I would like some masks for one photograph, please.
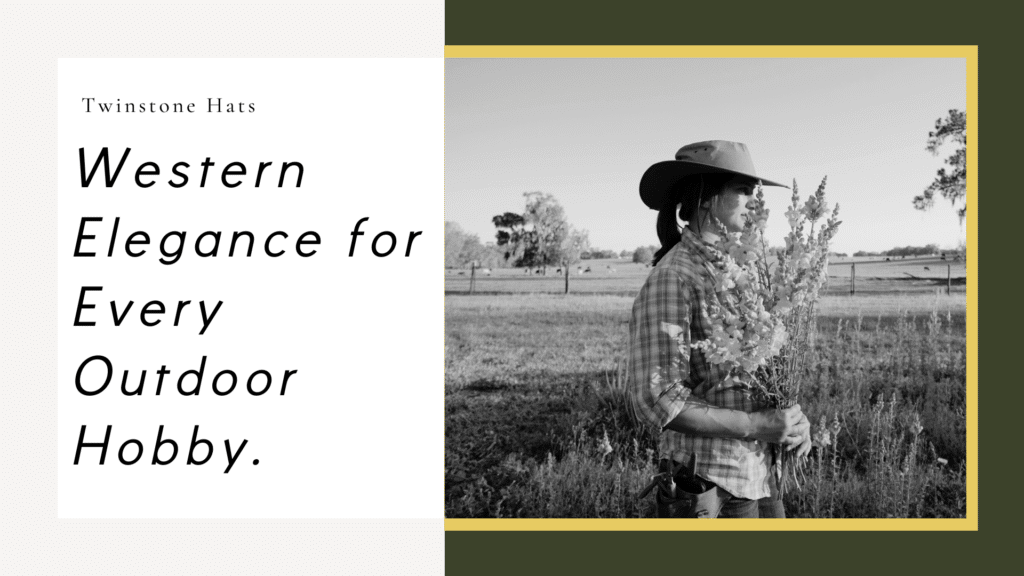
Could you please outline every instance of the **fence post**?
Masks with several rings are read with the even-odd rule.
[[[946,294],[948,295],[950,294],[951,286],[951,265],[947,263],[947,279]]]
[[[470,291],[469,289],[470,294],[473,294],[475,289],[475,273],[476,265],[474,260],[471,264],[471,266]]]
[[[855,263],[851,263],[851,277],[850,294],[853,295],[855,294]]]

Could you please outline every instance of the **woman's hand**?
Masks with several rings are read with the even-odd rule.
[[[798,443],[787,446],[787,451],[796,450],[796,454],[797,458],[803,458],[809,453],[812,447],[812,442],[810,429],[808,429]]]
[[[752,436],[756,439],[771,443],[779,444],[786,447],[802,445],[805,436],[809,438],[810,425],[806,417],[802,412],[800,406],[797,404],[789,408],[783,409],[769,409],[751,413],[754,428]]]

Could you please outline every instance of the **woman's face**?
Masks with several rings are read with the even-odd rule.
[[[746,205],[755,190],[755,183],[747,178],[737,176],[726,183],[721,194],[717,195],[710,200],[709,212],[716,218],[723,223],[729,232],[738,232],[742,231],[744,223],[743,215],[748,211]]]

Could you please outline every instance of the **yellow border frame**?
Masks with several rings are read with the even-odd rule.
[[[967,488],[967,517],[962,519],[736,519],[706,522],[702,520],[670,519],[445,519],[445,531],[586,531],[700,530],[705,531],[760,530],[887,531],[978,531],[978,199],[977,194],[978,106],[978,46],[445,46],[445,58],[894,58],[965,58],[967,74],[967,132],[970,136],[967,149],[967,245],[969,266],[967,270],[967,404],[966,408]]]

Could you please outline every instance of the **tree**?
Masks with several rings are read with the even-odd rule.
[[[461,251],[458,258],[460,268],[468,265],[475,261],[479,267],[488,267],[483,262],[486,256],[486,250],[476,235],[467,235]]]
[[[966,216],[966,113],[953,108],[946,118],[941,118],[936,121],[935,130],[929,133],[926,149],[934,155],[938,155],[940,146],[949,139],[958,145],[953,154],[944,161],[951,169],[949,173],[945,168],[940,168],[934,181],[921,195],[915,197],[913,202],[916,209],[927,210],[933,206],[935,194],[938,193],[950,201],[954,207],[963,204],[957,211],[961,224]]]
[[[560,264],[565,278],[565,294],[569,293],[570,266],[580,262],[583,252],[589,249],[589,236],[587,230],[581,230],[569,225],[567,234],[560,240],[557,247],[552,247],[551,254],[553,261]]]
[[[649,247],[642,246],[637,248],[633,253],[632,260],[635,263],[642,263],[646,264],[652,262],[654,253]]]
[[[618,254],[613,250],[606,250],[598,248],[592,248],[580,255],[583,260],[592,259],[614,259],[618,257]]]
[[[883,256],[897,256],[901,257],[914,256],[931,255],[939,253],[938,245],[933,243],[925,246],[912,246],[898,247],[879,253]],[[880,255],[873,253],[869,255]]]
[[[509,265],[505,260],[503,251],[496,246],[493,242],[488,242],[482,247],[480,256],[477,258],[483,268],[501,268]]]
[[[510,212],[494,216],[492,221],[497,229],[496,238],[498,247],[504,249],[504,258],[507,263],[514,266],[526,265],[533,266],[535,255],[535,243],[532,237],[532,231],[526,230],[526,220],[522,215]]]
[[[457,223],[446,221],[445,226],[444,251],[445,255],[445,268],[453,268],[461,265],[460,258],[466,238],[465,233]]]
[[[631,256],[631,252],[627,250],[622,250],[619,254],[620,259],[621,258],[627,258]]]
[[[466,233],[459,224],[449,221],[445,221],[445,268],[460,268],[468,266],[472,262],[476,261],[479,266],[485,268],[496,268],[505,265],[503,252],[493,243],[481,244],[478,235]]]
[[[535,264],[543,267],[545,276],[547,266],[558,262],[563,243],[570,233],[570,226],[566,219],[564,210],[555,198],[551,194],[540,192],[528,192],[523,194],[526,199],[526,207],[523,217],[533,233],[536,249],[536,260]]]
[[[546,273],[547,266],[579,262],[582,254],[590,248],[586,231],[573,228],[567,221],[564,210],[553,195],[541,192],[528,192],[523,194],[526,201],[524,214],[520,215],[509,212],[492,217],[492,221],[497,229],[497,246],[503,248],[505,259],[517,266],[543,266]]]

